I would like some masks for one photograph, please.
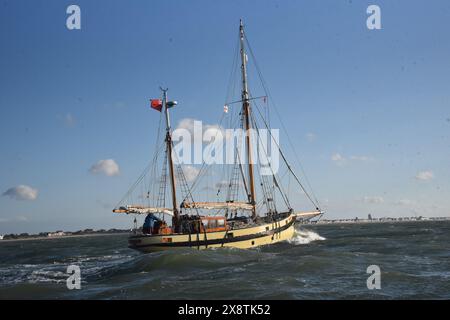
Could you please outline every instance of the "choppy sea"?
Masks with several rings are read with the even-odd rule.
[[[317,225],[297,226],[295,237],[289,241],[269,246],[246,250],[221,248],[199,251],[192,249],[145,254],[139,253],[127,248],[127,235],[110,235],[22,241],[0,241],[0,299],[450,299],[450,221],[438,222],[415,222]],[[380,279],[381,289],[368,290],[367,285],[367,267],[376,264],[381,270]],[[79,265],[81,273],[81,289],[67,289],[68,265]]]

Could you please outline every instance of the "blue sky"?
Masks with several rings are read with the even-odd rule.
[[[240,17],[244,19],[247,33],[260,66],[313,187],[329,218],[346,217],[423,215],[428,216],[450,216],[450,206],[450,5],[449,1],[196,1],[43,1],[1,0],[0,5],[0,134],[1,138],[0,175],[0,212],[0,233],[41,231],[63,229],[130,227],[131,218],[113,215],[111,210],[146,165],[151,156],[158,116],[148,108],[148,99],[159,96],[159,85],[170,86],[169,95],[180,103],[173,115],[174,123],[186,118],[200,119],[209,124],[216,124],[222,112]],[[66,27],[66,9],[72,3],[81,7],[82,30],[69,31]],[[119,166],[120,174],[111,176],[91,173],[89,169],[99,161],[112,158]],[[371,4],[380,5],[382,17],[382,30],[368,30],[366,8]],[[19,185],[30,186],[38,194],[19,199],[13,195]]]

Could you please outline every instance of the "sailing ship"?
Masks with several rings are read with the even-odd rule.
[[[278,144],[280,155],[287,168],[286,173],[298,183],[298,190],[309,199],[313,206],[311,211],[303,212],[295,211],[282,185],[282,179],[268,163],[271,174],[258,175],[262,169],[252,161],[252,148],[258,148],[261,153],[261,147],[252,140],[249,132],[253,129],[258,140],[260,129],[256,120],[256,115],[260,116],[265,127],[270,130],[268,122],[260,111],[256,100],[261,99],[266,101],[270,94],[254,98],[249,91],[247,74],[248,62],[247,47],[251,49],[244,31],[244,26],[241,19],[234,64],[240,71],[240,100],[224,104],[224,115],[228,115],[230,105],[236,105],[237,122],[244,133],[241,137],[245,155],[235,149],[234,163],[228,170],[229,176],[225,183],[219,183],[215,201],[199,201],[194,191],[208,166],[204,161],[193,182],[189,184],[183,165],[176,163],[169,111],[178,103],[168,100],[167,89],[161,88],[163,98],[151,100],[151,107],[161,112],[160,127],[155,155],[147,168],[117,206],[113,209],[113,213],[144,215],[145,221],[142,227],[138,229],[136,217],[133,231],[128,240],[129,247],[142,252],[150,252],[180,248],[189,248],[202,249],[224,247],[231,247],[245,249],[272,244],[292,238],[295,232],[294,225],[300,221],[321,217],[323,213],[315,196],[311,196],[295,173]],[[131,195],[138,189],[138,185],[144,185],[138,198],[142,204],[129,204]],[[161,154],[163,158],[160,176],[157,168]],[[223,188],[227,191],[224,198],[219,197]],[[278,208],[277,202],[283,202],[283,209]],[[257,112],[253,111],[253,106],[257,107]],[[257,193],[257,183],[261,190]],[[147,175],[151,176],[148,180],[144,179]],[[271,138],[272,144],[277,142]],[[241,160],[245,157],[247,162]]]

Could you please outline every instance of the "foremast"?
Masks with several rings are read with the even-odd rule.
[[[244,119],[246,134],[246,148],[248,164],[248,177],[249,181],[250,193],[248,196],[249,203],[252,205],[252,219],[256,218],[256,197],[254,181],[254,171],[252,158],[251,131],[251,123],[250,119],[251,113],[251,109],[249,101],[249,96],[247,78],[247,56],[245,52],[244,26],[242,20],[240,20],[240,48],[241,62],[242,84],[242,97]]]
[[[165,137],[167,157],[169,166],[169,170],[171,189],[172,200],[173,216],[172,222],[174,231],[177,232],[179,228],[179,211],[177,206],[176,189],[176,185],[172,152],[172,141],[170,120],[169,109],[170,107],[167,100],[167,93],[168,89],[160,88],[163,93],[162,105],[164,110],[166,122],[166,139]]]

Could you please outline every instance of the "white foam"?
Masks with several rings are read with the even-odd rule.
[[[290,239],[287,241],[291,244],[300,245],[304,244],[308,244],[314,241],[322,241],[327,239],[314,232],[309,230],[304,229],[302,230],[296,230],[294,236]]]

